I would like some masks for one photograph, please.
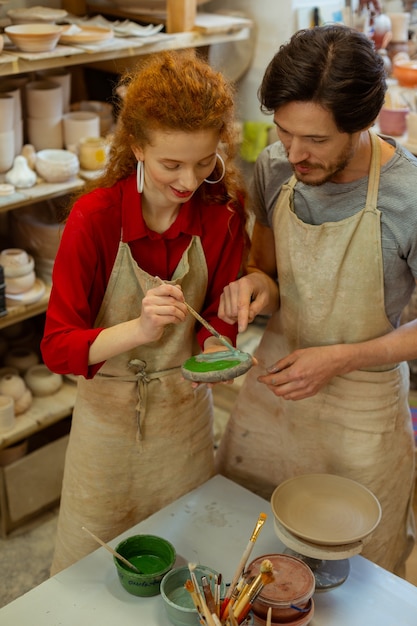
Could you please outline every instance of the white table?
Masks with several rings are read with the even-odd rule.
[[[148,533],[163,536],[172,542],[178,553],[177,563],[198,562],[211,566],[222,573],[225,580],[229,582],[261,512],[267,513],[268,518],[260,533],[250,558],[282,551],[283,547],[274,532],[273,515],[268,502],[224,478],[216,476],[199,488],[134,527],[110,543],[114,547],[120,539],[133,534]],[[0,609],[0,626],[117,626],[171,626],[166,616],[161,597],[141,598],[128,594],[119,583],[111,555],[101,547],[87,557]],[[417,588],[358,555],[350,560],[351,570],[347,581],[338,588],[315,594],[316,611],[310,626],[417,626]]]

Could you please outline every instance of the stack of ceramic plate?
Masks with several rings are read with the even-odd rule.
[[[275,531],[278,537],[287,547],[312,558],[334,560],[346,558],[358,554],[381,520],[381,507],[375,495],[367,488],[355,481],[332,474],[309,474],[295,477],[284,482],[276,488],[271,497],[271,506],[274,516]]]

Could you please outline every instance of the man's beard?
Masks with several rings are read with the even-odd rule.
[[[300,174],[296,171],[295,166],[291,164],[294,174],[298,181],[302,182],[307,185],[314,186],[320,186],[334,179],[334,177],[345,169],[353,157],[352,142],[351,137],[348,144],[340,154],[335,162],[325,169],[323,167],[309,164],[308,161],[304,163],[306,167],[310,167],[314,171],[323,171],[323,177],[312,181],[307,180],[311,174],[311,173],[304,175]],[[303,167],[304,162],[296,164]]]

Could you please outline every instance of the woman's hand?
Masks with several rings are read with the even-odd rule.
[[[138,322],[141,334],[146,338],[146,342],[148,343],[158,340],[162,336],[165,326],[172,324],[178,324],[183,322],[187,315],[187,309],[184,300],[183,292],[179,286],[164,283],[156,287],[149,289],[142,301],[142,310]]]

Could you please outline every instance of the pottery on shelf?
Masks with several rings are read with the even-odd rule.
[[[30,407],[33,401],[33,397],[32,393],[29,388],[26,388],[24,394],[18,399],[20,400],[15,401],[15,412],[16,416],[17,416],[27,411]]]
[[[29,188],[35,185],[37,180],[37,175],[29,166],[25,157],[21,155],[17,155],[14,160],[13,166],[5,175],[6,182],[12,184],[17,188]]]
[[[35,284],[36,276],[34,270],[20,276],[8,277],[5,278],[6,291],[6,295],[11,294],[20,294],[30,290]]]
[[[33,366],[28,369],[24,377],[27,386],[35,397],[41,397],[53,394],[60,389],[63,383],[63,377],[59,374],[52,372],[45,364],[41,363]]]
[[[35,166],[38,173],[46,182],[64,182],[76,176],[79,171],[79,161],[77,155],[67,150],[55,149],[46,149],[37,152]]]
[[[33,270],[34,264],[33,260],[26,251],[26,250],[18,248],[5,248],[0,253],[0,265],[3,267],[5,276],[19,276]]]
[[[24,380],[20,375],[7,374],[0,379],[0,394],[11,397],[14,403],[14,414],[17,416],[26,411],[30,406],[32,402],[32,392],[28,389]]]
[[[0,265],[4,268],[5,284],[5,290],[6,296],[10,294],[20,294],[28,291],[34,286],[36,278],[34,270],[34,262],[33,258],[29,256],[25,250],[17,248],[4,249],[0,254]]]
[[[36,152],[35,147],[31,144],[28,143],[23,145],[21,151],[21,155],[24,156],[30,168],[33,170],[35,169],[36,156]]]

